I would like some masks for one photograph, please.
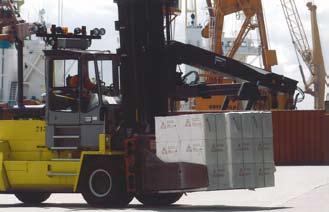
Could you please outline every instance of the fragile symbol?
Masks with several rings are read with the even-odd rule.
[[[167,154],[167,151],[164,147],[162,150],[162,154],[165,155]]]
[[[186,151],[187,152],[192,152],[192,148],[189,144]]]
[[[166,129],[166,124],[163,122],[162,121],[161,128],[162,129]]]
[[[239,172],[239,176],[245,176],[245,171],[242,167]]]
[[[187,120],[186,121],[185,127],[186,126],[187,127],[191,127],[191,123],[189,119]]]
[[[216,152],[220,151],[220,148],[218,144],[212,144],[211,150],[212,152]]]

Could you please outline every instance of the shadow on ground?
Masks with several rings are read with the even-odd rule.
[[[188,211],[223,211],[230,212],[261,211],[274,211],[278,210],[289,209],[288,207],[266,207],[244,206],[234,206],[218,205],[206,206],[184,205],[176,205],[164,207],[147,207],[140,205],[129,205],[128,207],[123,209],[117,208],[114,210],[123,211],[129,209],[135,210],[139,210],[144,211],[144,210],[161,212],[164,211],[183,211],[181,212]],[[74,211],[95,210],[93,211],[102,210],[107,210],[104,208],[92,208],[86,204],[76,203],[47,203],[37,206],[32,206],[21,204],[1,204],[0,209],[8,208],[6,209],[15,208],[20,208],[24,211],[24,208],[34,208],[47,209],[56,208],[67,211]]]

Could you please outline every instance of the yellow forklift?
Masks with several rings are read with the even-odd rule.
[[[1,110],[0,131],[0,191],[4,193],[15,194],[18,199],[27,204],[38,204],[48,199],[51,193],[81,193],[88,204],[97,207],[124,207],[135,197],[145,205],[169,205],[179,200],[183,193],[197,191],[208,186],[207,166],[189,163],[165,163],[156,157],[155,141],[155,116],[167,116],[177,112],[175,106],[177,102],[190,97],[202,96],[223,95],[249,101],[246,109],[250,109],[257,99],[262,98],[259,92],[260,87],[265,87],[273,92],[284,92],[289,94],[290,108],[294,108],[294,97],[297,81],[244,64],[223,56],[189,45],[170,40],[171,8],[176,1],[148,0],[118,0],[119,20],[115,24],[120,33],[120,47],[116,54],[106,51],[95,51],[87,50],[93,39],[100,39],[105,30],[95,29],[88,35],[85,27],[77,28],[72,34],[64,28],[53,25],[49,32],[44,26],[37,26],[36,35],[43,38],[53,49],[44,51],[45,61],[46,100],[44,105],[31,107],[23,104],[23,97],[22,40],[16,39],[20,56],[18,72],[18,103],[16,107]],[[177,71],[177,65],[182,63],[241,78],[247,82],[239,84],[210,85],[185,83],[182,74]],[[76,71],[67,73],[65,69],[56,68],[58,63],[72,63],[71,69]],[[113,65],[100,72],[100,65],[106,61]],[[112,81],[102,80],[104,74],[112,74]]]

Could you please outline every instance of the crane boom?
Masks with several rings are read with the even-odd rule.
[[[304,27],[294,0],[280,0],[282,6],[286,21],[288,26],[292,41],[296,49],[301,56],[308,67],[310,71],[311,70],[310,65],[311,64],[312,52],[305,31]]]
[[[309,2],[307,5],[311,13],[312,36],[313,46],[313,50],[308,41],[296,4],[294,0],[280,0],[291,37],[293,43],[296,50],[299,54],[308,68],[310,73],[310,77],[307,81],[305,78],[305,74],[300,64],[300,70],[305,88],[305,92],[313,96],[314,96],[314,105],[315,109],[324,109],[324,103],[326,83],[326,74],[323,57],[319,32],[316,14],[316,6]]]

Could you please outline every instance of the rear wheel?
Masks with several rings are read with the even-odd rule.
[[[175,203],[176,202],[182,197],[183,193],[168,193],[166,194],[145,194],[137,195],[136,197],[139,202],[146,206],[168,206]]]
[[[97,207],[124,207],[128,205],[131,201],[134,196],[127,193],[125,187],[125,180],[124,173],[117,168],[113,165],[106,166],[101,164],[96,164],[89,168],[87,170],[86,176],[83,183],[84,187],[82,193],[83,197],[90,206]]]
[[[20,193],[15,193],[16,198],[22,202],[26,204],[37,205],[35,204],[40,204],[45,201],[50,197],[51,193],[41,192],[18,192]]]

